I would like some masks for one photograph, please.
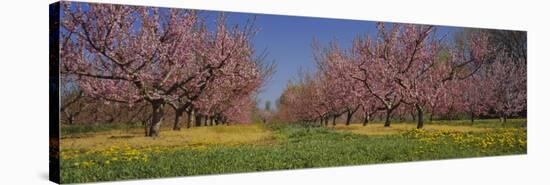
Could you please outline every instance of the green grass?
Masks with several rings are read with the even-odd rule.
[[[98,150],[62,148],[61,177],[62,183],[74,183],[100,181],[198,175],[276,170],[384,163],[441,159],[521,154],[526,154],[526,128],[515,128],[493,129],[487,132],[466,132],[434,130],[430,131],[413,129],[396,134],[373,136],[359,134],[327,128],[309,128],[293,125],[281,124],[265,125],[265,130],[270,130],[268,138],[273,141],[267,143],[265,138],[259,141],[228,145],[222,142],[215,142],[211,144],[190,145],[175,147],[150,145],[145,147],[133,146],[114,146]],[[232,134],[243,134],[243,129],[238,129]],[[259,125],[248,125],[253,128]],[[253,132],[258,129],[248,129]]]

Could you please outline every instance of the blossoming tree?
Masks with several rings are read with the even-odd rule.
[[[158,136],[164,117],[164,108],[166,104],[186,110],[214,80],[223,76],[224,67],[238,63],[243,59],[252,56],[249,45],[249,32],[236,29],[225,29],[225,22],[219,21],[215,31],[208,31],[195,12],[176,9],[161,9],[157,8],[99,4],[88,4],[63,2],[61,57],[61,72],[78,76],[78,84],[87,95],[108,101],[124,103],[131,105],[143,101],[148,102],[152,108],[152,115],[146,130],[146,136]]]

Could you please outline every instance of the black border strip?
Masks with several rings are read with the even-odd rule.
[[[59,35],[60,27],[59,29],[60,13],[60,2],[49,4],[49,180],[56,183],[60,184],[60,157],[59,140],[60,136],[59,125],[59,52]]]

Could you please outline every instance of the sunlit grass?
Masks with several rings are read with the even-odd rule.
[[[61,141],[61,149],[96,150],[100,150],[114,146],[128,146],[138,148],[144,148],[153,146],[170,147],[182,147],[206,145],[220,145],[233,146],[243,144],[267,143],[271,138],[271,131],[256,124],[250,125],[232,125],[228,126],[224,125],[211,127],[197,127],[189,129],[184,129],[177,131],[165,129],[160,132],[160,137],[156,138],[144,137],[144,129],[137,129],[115,130],[83,134],[64,135]]]
[[[416,128],[416,124],[412,123],[403,123],[393,124],[389,127],[384,127],[382,123],[375,123],[373,124],[369,124],[365,126],[358,124],[353,124],[348,126],[342,125],[337,125],[334,129],[341,131],[347,131],[358,134],[365,135],[375,136],[386,135],[400,134],[411,130]],[[443,130],[453,131],[460,132],[481,132],[488,131],[488,128],[482,128],[478,127],[455,125],[457,126],[451,125],[442,125],[430,124],[424,126],[424,130],[442,131]]]
[[[491,119],[489,120],[477,120],[473,124],[466,120],[450,120],[440,121],[426,122],[423,129],[429,131],[439,131],[464,132],[485,132],[490,131],[494,128],[507,127],[518,127],[522,124],[526,123],[526,119],[509,119],[507,123],[504,124],[495,119]],[[391,135],[404,133],[417,128],[416,122],[406,122],[392,123],[390,127],[384,127],[382,122],[374,122],[368,124],[364,126],[358,123],[356,124],[352,124],[348,126],[341,124],[336,125],[335,129],[339,131],[346,131],[358,134],[372,136]]]
[[[500,120],[498,119],[482,119],[474,120],[474,122],[473,123],[468,120],[442,120],[434,121],[435,124],[439,124],[458,125],[465,125],[477,127],[493,128],[510,127],[525,127],[527,124],[527,119],[525,118],[518,118],[514,119],[508,119],[506,123],[500,122]]]

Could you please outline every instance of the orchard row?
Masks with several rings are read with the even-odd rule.
[[[339,46],[335,40],[325,47],[314,44],[314,53],[317,69],[315,73],[304,73],[299,80],[289,84],[279,100],[279,118],[291,122],[314,122],[327,125],[331,118],[334,125],[336,118],[342,115],[348,116],[345,124],[349,125],[353,115],[358,111],[364,118],[364,125],[376,114],[385,121],[385,126],[389,126],[393,115],[410,115],[417,120],[417,127],[422,128],[424,124],[424,115],[440,116],[463,113],[471,116],[472,122],[476,116],[485,115],[500,117],[505,121],[507,117],[514,116],[526,109],[527,87],[526,60],[525,55],[516,55],[519,50],[505,49],[509,42],[500,40],[495,36],[500,31],[482,30],[471,30],[466,34],[462,33],[462,37],[455,36],[455,40],[449,39],[445,35],[437,34],[435,26],[421,25],[395,24],[388,27],[389,24],[379,23],[377,33],[355,38],[350,49]],[[523,45],[512,46],[513,49]]]
[[[123,104],[130,107],[149,106],[146,136],[158,136],[161,125],[165,117],[165,107],[171,107],[175,113],[175,129],[180,129],[179,119],[186,112],[189,119],[194,118],[199,121],[203,119],[218,123],[233,122],[245,122],[249,120],[253,95],[271,74],[273,66],[262,62],[262,57],[257,57],[249,39],[256,33],[251,23],[242,26],[236,25],[227,26],[223,15],[218,16],[214,26],[210,25],[194,11],[170,9],[100,4],[88,4],[63,2],[60,37],[61,75],[62,83],[62,109],[71,104],[70,98],[63,100],[63,96],[72,97],[84,96],[105,103]]]

